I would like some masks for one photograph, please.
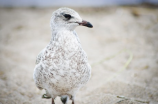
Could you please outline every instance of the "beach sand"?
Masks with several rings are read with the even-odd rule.
[[[82,18],[92,23],[95,28],[77,27],[76,32],[78,33],[81,43],[88,56],[89,61],[92,66],[92,73],[91,78],[87,84],[79,90],[75,98],[76,104],[158,104],[158,8],[136,7],[109,7],[105,8],[75,8]],[[52,12],[57,8],[0,8],[0,79],[0,104],[51,104],[51,99],[42,99],[41,97],[45,92],[37,89],[33,80],[33,72],[34,70],[36,57],[41,50],[49,43],[51,37],[50,20]],[[56,104],[62,104],[59,97],[55,99]],[[68,104],[72,104],[70,100]]]

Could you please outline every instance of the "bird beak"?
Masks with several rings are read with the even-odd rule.
[[[90,22],[83,20],[81,20],[83,21],[79,23],[79,25],[84,26],[91,28],[93,28],[93,26]]]

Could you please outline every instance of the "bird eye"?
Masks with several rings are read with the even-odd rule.
[[[64,14],[64,17],[69,20],[71,17],[72,16],[68,14]]]

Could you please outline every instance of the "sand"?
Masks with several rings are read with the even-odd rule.
[[[78,11],[82,18],[90,22],[94,25],[93,29],[82,27],[77,27],[76,30],[80,38],[82,45],[88,56],[90,64],[92,65],[92,75],[90,81],[76,94],[76,104],[158,104],[158,8],[134,7],[109,7],[107,8],[102,8],[98,9],[92,8],[77,8],[74,10]],[[35,64],[35,60],[38,53],[47,45],[51,38],[50,19],[51,15],[55,8],[0,8],[0,79],[0,104],[51,104],[51,99],[42,99],[41,97],[45,92],[37,89],[33,80],[33,72]],[[56,104],[62,104],[58,96],[55,100]],[[70,100],[68,104],[72,104]]]

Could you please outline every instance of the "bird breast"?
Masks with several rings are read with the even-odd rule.
[[[88,63],[87,57],[86,54],[82,48],[79,41],[77,40],[76,35],[73,34],[73,32],[70,33],[66,31],[64,33],[62,32],[56,33],[52,39],[50,43],[46,48],[43,55],[41,65],[40,65],[43,76],[45,80],[41,81],[44,83],[47,83],[55,88],[57,89],[55,90],[61,90],[65,89],[65,91],[71,90],[72,88],[81,86],[81,85],[86,83],[89,79],[90,75],[90,66]]]

